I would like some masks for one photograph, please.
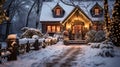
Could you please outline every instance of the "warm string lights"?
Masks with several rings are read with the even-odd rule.
[[[111,37],[112,41],[115,45],[120,46],[120,0],[116,0],[114,6],[112,14],[112,18],[111,27],[111,31],[110,29],[111,33]]]
[[[5,0],[0,0],[0,24],[4,22],[5,21],[9,20],[9,16],[8,18],[7,14],[6,10],[3,9],[3,5],[5,2]]]

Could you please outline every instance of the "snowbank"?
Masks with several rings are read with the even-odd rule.
[[[92,48],[89,46],[83,46],[82,49],[82,51],[83,49],[82,54],[79,54],[76,59],[77,61],[75,62],[79,63],[75,66],[72,67],[119,67],[120,65],[119,60],[120,62],[120,48],[116,47],[114,47],[115,55],[115,57],[104,57],[98,56],[98,54],[101,50],[102,49]]]
[[[65,47],[65,45],[58,45],[63,43],[60,43],[62,42],[59,43],[55,45],[49,46],[44,49],[42,49],[38,51],[33,51],[24,55],[22,55],[18,56],[18,60],[17,61],[13,61],[7,62],[3,64],[0,65],[0,67],[37,67],[34,65],[38,65],[44,63],[44,61],[48,61],[46,60],[50,58],[51,59],[53,59],[52,56],[59,55],[61,54],[69,48],[70,47]]]

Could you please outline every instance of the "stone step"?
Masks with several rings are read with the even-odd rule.
[[[71,44],[86,44],[87,43],[86,40],[69,40],[68,43]]]

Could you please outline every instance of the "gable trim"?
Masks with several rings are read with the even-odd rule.
[[[78,10],[82,12],[80,13],[83,13],[87,18],[88,19],[92,22],[92,20],[88,17],[86,13],[84,13],[82,9],[78,6],[76,6],[71,12],[61,23],[64,25],[65,23],[74,13],[75,12]]]

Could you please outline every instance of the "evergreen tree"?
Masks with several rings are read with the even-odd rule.
[[[106,31],[109,32],[110,28],[110,18],[108,5],[108,0],[104,0],[104,20],[106,28]]]
[[[105,26],[108,27],[108,0],[104,0],[104,18]]]
[[[115,45],[120,46],[120,0],[116,0],[113,8],[112,17],[111,28],[110,33],[111,31],[110,37],[112,41]]]

